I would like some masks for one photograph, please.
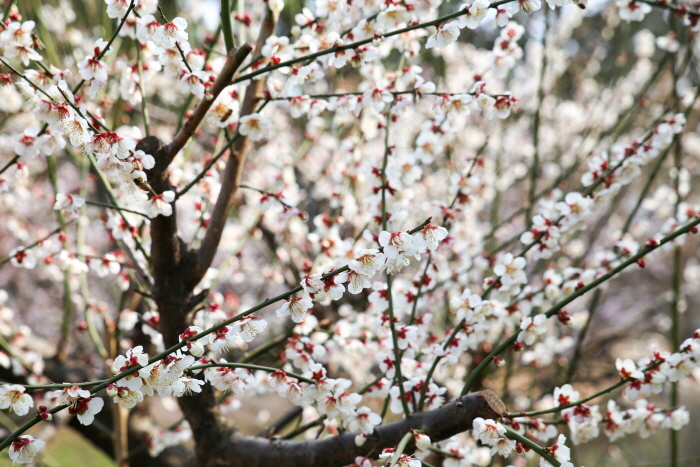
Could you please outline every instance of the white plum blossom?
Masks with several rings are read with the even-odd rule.
[[[10,444],[9,451],[9,456],[13,463],[24,464],[32,463],[36,458],[39,452],[46,444],[43,440],[35,439],[29,435],[23,435],[18,437]]]
[[[69,413],[72,415],[76,415],[82,425],[89,425],[94,421],[94,416],[100,412],[104,405],[103,399],[99,397],[90,397],[86,398],[83,398],[79,400],[73,405],[69,407]]]
[[[377,414],[373,412],[368,407],[364,406],[356,410],[352,417],[348,420],[347,424],[349,431],[358,431],[366,435],[371,435],[374,431],[375,427],[381,424],[381,417]]]
[[[632,378],[641,380],[644,379],[644,373],[636,367],[636,365],[633,360],[627,359],[624,360],[619,358],[616,361],[616,366],[617,370],[621,377],[626,378]]]
[[[72,216],[77,213],[77,210],[85,204],[85,200],[79,196],[65,193],[56,193],[56,200],[53,206],[53,210],[60,210]]]
[[[409,264],[412,257],[417,259],[419,254],[413,242],[413,237],[405,232],[390,232],[384,231],[379,234],[378,239],[380,245],[384,248],[383,252],[387,259],[386,267],[389,273],[393,273],[399,271]]]
[[[466,27],[470,29],[474,29],[477,28],[485,17],[489,8],[490,2],[487,0],[476,0],[470,4],[466,3],[460,5],[459,10],[465,10],[468,12],[464,15],[459,17],[458,21],[461,28]]]
[[[292,319],[295,323],[302,323],[306,318],[307,312],[313,305],[310,295],[305,295],[302,297],[290,297],[284,305],[277,310],[277,317],[285,317],[291,315]]]
[[[252,141],[258,141],[269,136],[272,129],[272,122],[270,119],[264,118],[260,115],[256,113],[242,117],[239,121],[239,125],[238,130],[242,136],[249,136]]]
[[[190,93],[195,96],[201,99],[204,97],[205,89],[204,82],[207,78],[207,74],[202,71],[195,71],[183,74],[179,87],[180,91],[184,94]]]
[[[571,404],[579,399],[579,392],[574,390],[570,384],[566,384],[561,387],[556,387],[553,394],[555,406],[560,406],[567,405]]]
[[[144,353],[142,345],[127,350],[126,355],[120,355],[116,357],[112,365],[113,370],[115,374],[120,373],[137,366],[145,367],[148,363],[148,354]],[[128,375],[116,382],[117,386],[125,387],[133,391],[138,390],[143,384],[141,378],[148,376],[148,370],[142,368]]]
[[[204,354],[205,346],[212,343],[215,337],[212,333],[193,341],[192,338],[203,332],[203,328],[196,326],[189,326],[179,337],[180,341],[187,339],[186,346],[191,355],[198,357]]]
[[[450,21],[439,26],[435,34],[429,36],[428,40],[425,47],[428,49],[436,47],[442,49],[450,45],[456,41],[460,34],[459,22],[455,21]]]
[[[38,157],[40,150],[40,138],[38,137],[39,129],[33,126],[30,126],[24,130],[23,134],[15,145],[14,150],[17,155],[31,158]]]
[[[510,287],[514,285],[525,284],[527,283],[527,278],[524,269],[527,260],[523,257],[515,257],[510,253],[505,253],[494,267],[494,272],[500,279],[502,284],[506,287]]]
[[[533,317],[524,317],[521,322],[520,327],[521,331],[518,335],[518,342],[522,342],[527,345],[531,345],[542,335],[547,332],[547,326],[545,323],[548,317],[544,314],[540,314]]]
[[[54,391],[52,395],[56,400],[57,404],[62,405],[74,405],[79,399],[84,398],[89,398],[91,395],[89,391],[81,388],[78,386],[70,386],[62,389]]]
[[[33,407],[34,403],[31,395],[25,393],[24,387],[20,385],[15,385],[9,384],[0,386],[0,409],[9,409],[16,414],[20,416],[26,415],[31,407]]]
[[[168,48],[175,47],[175,43],[188,42],[188,34],[184,31],[187,27],[187,21],[180,17],[176,17],[170,22],[158,27],[153,35],[152,39],[154,43],[164,48]]]
[[[632,0],[616,0],[616,4],[619,8],[619,13],[620,19],[627,21],[642,21],[647,14],[652,10],[651,6],[645,3]]]
[[[362,249],[357,252],[355,259],[350,261],[348,264],[349,269],[368,278],[372,278],[381,268],[385,262],[386,256],[377,249]]]
[[[149,218],[154,218],[160,215],[167,217],[173,214],[171,203],[175,200],[175,192],[168,190],[158,195],[153,195],[144,205],[144,209]]]
[[[531,13],[540,9],[541,7],[541,0],[517,0],[521,10],[526,13]]]
[[[17,247],[10,251],[9,255],[11,259],[11,264],[16,267],[19,267],[30,270],[35,268],[37,264],[37,259],[32,250]]]
[[[549,454],[553,457],[560,462],[561,467],[573,467],[573,465],[570,461],[570,449],[565,445],[566,437],[562,434],[560,434],[555,444],[547,448]],[[552,465],[543,458],[540,458],[540,467],[552,467]]]
[[[239,332],[245,342],[251,342],[257,334],[264,331],[267,326],[267,320],[253,316],[248,316],[237,322],[232,324],[234,331]]]
[[[123,18],[128,10],[129,6],[131,2],[128,0],[105,0],[107,4],[107,13],[110,18]]]
[[[448,232],[446,228],[429,224],[414,235],[413,244],[418,251],[425,250],[434,251],[437,249],[439,242],[447,238]]]

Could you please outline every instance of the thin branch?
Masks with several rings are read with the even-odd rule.
[[[561,466],[561,463],[554,458],[545,451],[545,449],[540,446],[529,439],[506,427],[506,436],[511,439],[515,440],[526,446],[534,451],[548,462],[554,466],[557,467]]]
[[[228,58],[224,66],[216,80],[202,100],[177,134],[172,142],[165,147],[165,152],[169,158],[167,166],[179,151],[184,147],[187,142],[194,134],[206,115],[207,112],[223,89],[228,85],[231,78],[233,76],[243,60],[248,56],[252,49],[251,45],[247,43],[241,46],[238,50],[233,50],[228,54]]]
[[[128,209],[115,205],[94,201],[90,201],[86,200],[84,204],[99,206],[116,210],[118,211],[127,212],[148,218],[148,216],[144,213]]]
[[[235,143],[233,152],[229,158],[222,178],[220,192],[210,219],[206,234],[197,253],[198,270],[197,275],[202,276],[212,263],[220,242],[224,227],[233,204],[234,196],[241,182],[243,170],[251,138],[242,135]],[[256,44],[256,50],[262,50],[267,38],[273,35],[277,24],[277,15],[272,12],[269,7],[265,7]],[[265,80],[261,79],[248,84],[240,113],[241,117],[248,115],[254,112],[258,99],[258,95],[263,88]]]
[[[63,228],[72,223],[75,219],[66,222],[58,227],[52,231],[46,236],[23,248],[19,250],[14,254],[4,259],[0,260],[0,266],[4,265],[15,257],[20,253],[33,248],[46,240],[57,233],[61,232]]]

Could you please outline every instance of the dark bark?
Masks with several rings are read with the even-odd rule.
[[[235,439],[232,443],[222,442],[219,460],[207,465],[212,466],[226,466],[243,465],[253,467],[339,467],[352,463],[356,457],[366,455],[370,452],[379,452],[384,448],[397,446],[402,437],[412,429],[422,431],[430,437],[433,442],[443,440],[472,428],[473,420],[478,417],[497,420],[507,413],[505,405],[501,401],[491,390],[486,390],[466,395],[435,410],[413,415],[405,419],[378,427],[362,447],[355,444],[355,433],[347,433],[327,439],[298,441],[280,440],[270,440],[265,438],[242,436]]]

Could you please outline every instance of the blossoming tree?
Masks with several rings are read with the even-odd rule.
[[[679,465],[679,430],[691,421],[681,399],[700,363],[700,333],[687,313],[700,280],[695,234],[700,220],[696,189],[700,138],[696,132],[698,12],[682,2],[636,0],[589,4],[584,0],[511,1],[369,0],[155,2],[147,0],[8,2],[0,35],[2,139],[0,174],[1,261],[4,290],[0,292],[0,407],[13,413],[0,446],[15,463],[33,463],[53,436],[53,426],[69,424],[113,456],[117,465],[370,466],[379,459],[391,466],[573,465],[572,446],[585,458],[585,446],[603,434],[612,442],[624,436],[668,432],[670,465]],[[639,349],[623,336],[637,333],[654,342]],[[175,419],[157,422],[166,409]],[[267,407],[252,418],[249,407]]]

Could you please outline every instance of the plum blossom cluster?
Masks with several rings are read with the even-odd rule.
[[[107,397],[92,392],[92,383],[59,385],[47,398],[88,426],[101,416],[107,399],[131,408],[148,397],[200,397],[205,383],[214,388],[225,414],[252,397],[280,396],[301,409],[299,426],[323,426],[322,437],[350,430],[361,447],[384,421],[378,406],[396,415],[433,409],[481,383],[484,365],[507,363],[495,350],[507,338],[521,363],[535,368],[550,365],[569,352],[595,310],[558,306],[641,250],[641,224],[618,236],[622,224],[614,213],[600,234],[611,248],[584,248],[589,226],[624,195],[676,141],[693,158],[698,136],[685,123],[694,75],[668,85],[662,66],[655,81],[654,46],[681,70],[683,51],[699,39],[680,40],[679,34],[698,32],[698,16],[684,6],[654,5],[673,10],[688,28],[650,40],[635,36],[636,66],[611,80],[597,74],[609,66],[595,53],[578,62],[571,56],[586,0],[546,0],[549,8],[561,8],[556,21],[539,31],[541,16],[525,17],[543,7],[541,0],[469,3],[316,0],[298,12],[281,0],[249,3],[231,16],[237,46],[261,29],[260,49],[251,53],[223,86],[213,86],[224,69],[227,44],[195,7],[168,21],[153,0],[106,0],[106,14],[115,20],[113,37],[92,37],[92,27],[79,31],[72,8],[42,5],[35,20],[24,20],[13,6],[0,33],[0,57],[11,72],[0,74],[0,108],[7,133],[0,136],[11,162],[0,167],[0,216],[17,245],[6,257],[21,275],[63,286],[67,336],[47,338],[72,352],[83,352],[87,369],[103,368],[101,330],[116,331],[118,351],[109,350],[114,381],[106,387]],[[554,401],[575,445],[595,439],[602,429],[611,440],[636,432],[645,437],[660,428],[681,429],[690,420],[686,408],[659,409],[653,397],[697,370],[698,332],[675,353],[656,352],[652,358],[616,362],[628,398],[638,400],[632,409],[585,404],[570,384],[555,389]],[[212,232],[222,233],[218,253],[195,288],[177,349],[156,362],[145,350],[150,343],[159,353],[179,336],[165,333],[172,316],[157,311],[161,283],[154,273],[159,244],[149,219],[168,215],[183,264],[202,254]],[[647,225],[663,225],[650,247],[698,217],[697,197],[690,190],[695,164],[684,159],[669,172],[674,186],[662,185],[641,208]],[[438,441],[445,467],[487,465],[490,457],[525,453],[498,421],[476,419],[471,432]],[[30,384],[44,384],[42,355],[31,348],[36,337],[22,322],[33,310],[11,311],[0,294],[0,368]],[[148,182],[159,160],[136,147],[143,136],[157,136],[165,145],[191,123],[197,108],[212,106],[163,174],[171,188],[156,193]],[[565,466],[571,466],[566,440],[555,423],[516,418],[511,428],[553,445],[543,450]],[[36,401],[23,385],[0,384],[0,408],[27,416]],[[610,29],[621,20],[642,21],[653,6],[632,0],[600,13]],[[174,429],[155,431],[148,441],[151,456],[193,437],[185,420]],[[10,458],[17,463],[34,462],[45,443],[22,433],[9,443]],[[43,58],[38,33],[51,30],[59,50],[71,50],[64,65]],[[224,225],[217,225],[215,204],[249,180],[261,189],[232,195]],[[301,286],[273,301],[275,310],[241,311],[298,282]],[[266,29],[286,7],[296,23],[288,36],[276,36],[286,27]],[[33,226],[48,216],[74,222],[50,234]],[[653,129],[644,139],[625,128],[631,115]],[[408,222],[429,217],[439,220],[407,233]],[[692,260],[684,272],[690,288],[700,274]],[[500,237],[504,230],[527,246],[523,253]],[[235,159],[245,174],[232,185],[229,168]],[[421,461],[401,453],[395,465],[417,467]],[[427,436],[413,433],[420,452],[432,445]],[[533,218],[525,234],[518,226],[523,211]],[[585,153],[609,143],[611,133],[618,141],[606,152]],[[118,308],[102,299],[116,291],[121,298]],[[38,417],[50,422],[51,412],[39,404]],[[585,73],[569,73],[573,62],[585,64]],[[683,246],[683,235],[667,243],[667,249]],[[583,187],[574,190],[567,183],[580,177]],[[359,456],[354,463],[368,467],[373,461]],[[648,81],[649,97],[635,96]],[[272,357],[275,367],[256,365]],[[10,285],[22,294],[22,281]],[[379,457],[395,457],[388,448]]]
[[[432,224],[428,224],[413,235],[403,232],[391,232],[383,231],[378,236],[378,242],[383,252],[376,249],[365,249],[359,250],[354,260],[350,261],[347,266],[348,270],[338,273],[331,272],[325,275],[308,273],[301,282],[302,289],[308,294],[302,297],[289,297],[287,301],[277,312],[278,317],[290,316],[295,323],[302,323],[306,318],[308,311],[313,305],[313,301],[338,300],[342,297],[345,291],[344,283],[348,282],[348,291],[352,294],[358,294],[367,288],[372,288],[371,280],[379,270],[385,270],[389,274],[395,274],[410,264],[412,259],[419,259],[421,254],[427,251],[431,252],[437,249],[440,241],[447,237],[447,229]]]
[[[609,400],[604,410],[598,405],[589,405],[584,402],[579,402],[581,394],[568,384],[555,388],[553,395],[553,405],[560,408],[562,420],[568,425],[573,443],[577,445],[588,442],[598,437],[602,431],[612,442],[629,434],[637,434],[643,438],[647,438],[660,429],[680,430],[689,423],[689,413],[684,406],[667,409],[661,409],[647,399],[637,399],[641,395],[648,397],[661,393],[665,384],[674,383],[689,376],[698,363],[697,352],[700,332],[696,331],[693,337],[683,342],[678,352],[674,353],[655,351],[654,358],[644,358],[636,362],[629,359],[618,359],[615,365],[625,387],[624,393],[628,400],[636,401],[633,408],[622,410],[614,400]],[[551,425],[541,419],[536,420],[520,418],[515,418],[512,427],[522,434],[528,429],[533,436],[540,440],[545,441],[557,435],[557,430]]]
[[[682,132],[686,121],[685,115],[680,113],[667,118],[653,129],[642,141],[636,140],[627,145],[617,144],[612,146],[611,151],[594,156],[588,163],[588,171],[582,175],[582,183],[587,193],[571,192],[566,195],[563,201],[555,202],[548,200],[540,201],[536,215],[532,218],[533,226],[519,238],[526,245],[535,244],[533,250],[533,258],[549,258],[560,249],[568,236],[585,227],[589,218],[607,204],[622,188],[640,175],[642,167],[659,155],[662,150],[671,144],[675,136]],[[598,191],[593,190],[602,185]]]

